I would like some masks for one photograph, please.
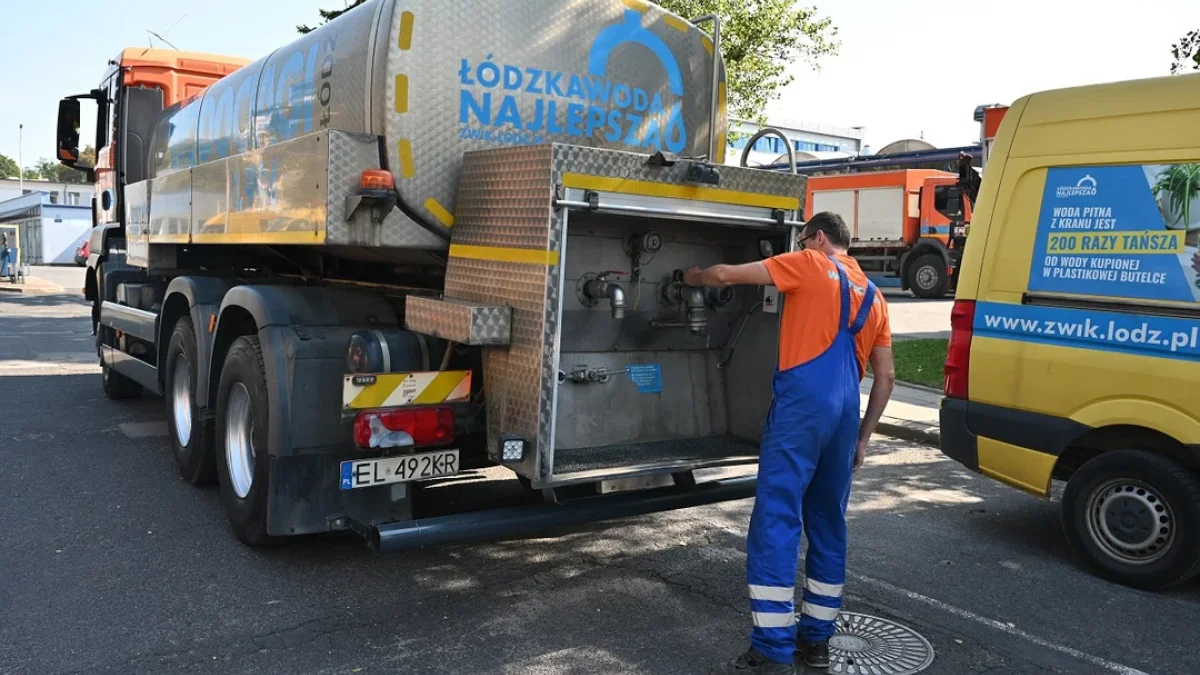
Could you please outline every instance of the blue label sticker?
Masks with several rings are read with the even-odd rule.
[[[347,461],[343,461],[340,466],[341,471],[340,488],[343,490],[350,490],[353,488],[352,479],[353,462]]]
[[[627,366],[627,370],[633,383],[637,386],[639,393],[644,394],[661,393],[663,390],[663,385],[661,373],[661,369],[659,364],[644,364]]]
[[[1095,310],[1082,310],[988,302],[978,302],[976,308],[974,331],[977,336],[1078,348],[1103,350],[1129,354],[1194,361],[1200,361],[1200,320],[1171,317],[1128,314]]]
[[[1200,248],[1200,194],[1179,186],[1200,185],[1200,164],[1056,167],[1047,172],[1028,290],[1118,298],[1184,302],[1200,302]]]

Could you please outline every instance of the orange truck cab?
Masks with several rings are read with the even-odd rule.
[[[922,298],[941,298],[952,290],[953,273],[960,261],[966,225],[970,222],[971,206],[956,174],[934,170],[902,170],[812,177],[807,182],[806,214],[830,211],[840,214],[850,227],[852,238],[850,253],[876,283],[885,286],[898,286]]]
[[[66,98],[60,106],[58,124],[60,142],[57,149],[58,159],[63,163],[83,171],[94,184],[93,213],[93,230],[90,248],[91,256],[98,256],[107,250],[105,235],[125,221],[121,186],[148,178],[147,148],[156,124],[165,108],[196,97],[214,82],[247,64],[249,60],[199,53],[134,47],[124,49],[110,64],[98,89]],[[97,107],[95,147],[96,164],[93,168],[79,164],[79,131],[77,125],[80,100],[94,100]],[[128,148],[120,146],[117,139],[125,139]],[[89,300],[95,290],[89,282]]]

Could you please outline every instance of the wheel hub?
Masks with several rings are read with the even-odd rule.
[[[225,438],[225,453],[231,487],[239,498],[245,499],[253,485],[255,457],[255,449],[253,445],[253,415],[248,391],[243,383],[237,382],[231,387],[227,404]]]
[[[1175,538],[1173,516],[1168,505],[1152,487],[1140,481],[1129,479],[1107,481],[1092,492],[1088,501],[1088,531],[1093,541],[1109,557],[1127,564],[1146,564],[1159,559],[1169,550]]]
[[[924,289],[932,288],[936,284],[937,276],[937,271],[928,267],[923,267],[917,271],[916,279],[920,287]]]
[[[181,353],[174,359],[171,372],[172,384],[171,396],[172,402],[172,412],[177,440],[180,447],[186,447],[190,441],[192,429],[192,389],[187,358]]]

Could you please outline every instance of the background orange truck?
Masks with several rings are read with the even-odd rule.
[[[954,271],[959,264],[971,212],[969,181],[948,171],[910,169],[906,170],[810,177],[807,184],[805,214],[833,211],[843,216],[852,233],[851,253],[869,276],[890,287],[889,279],[898,279],[901,287],[922,298],[941,298],[953,289]]]

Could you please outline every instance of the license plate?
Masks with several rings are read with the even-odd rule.
[[[340,466],[341,474],[340,486],[342,490],[347,490],[393,484],[453,475],[459,473],[459,450],[446,450],[436,452],[376,459],[348,461],[342,462]]]

